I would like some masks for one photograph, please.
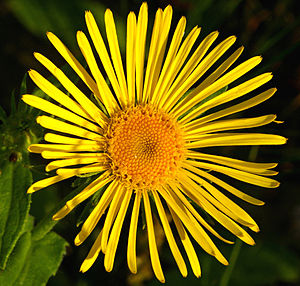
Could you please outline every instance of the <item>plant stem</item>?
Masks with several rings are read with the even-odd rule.
[[[219,286],[227,286],[230,280],[231,275],[235,266],[237,260],[242,246],[242,241],[239,239],[238,238],[233,249],[229,260],[229,264],[225,271],[224,272],[221,278]]]

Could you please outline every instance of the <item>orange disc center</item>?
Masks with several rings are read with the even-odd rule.
[[[108,142],[108,154],[111,159],[113,173],[129,184],[132,188],[152,188],[161,183],[174,176],[184,153],[184,143],[182,133],[176,121],[172,120],[167,114],[161,111],[157,111],[149,106],[140,106],[127,109],[119,113],[111,119],[107,134]]]

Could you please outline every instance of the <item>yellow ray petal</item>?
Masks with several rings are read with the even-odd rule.
[[[211,170],[221,173],[234,178],[241,181],[249,183],[255,185],[268,188],[275,188],[279,186],[279,182],[275,180],[265,177],[254,174],[239,170],[227,167],[204,162],[188,161],[188,164],[196,167],[199,168]]]
[[[27,193],[32,193],[37,191],[43,188],[45,188],[51,185],[61,181],[69,178],[73,176],[72,174],[60,174],[62,175],[58,175],[44,179],[41,180],[36,182],[30,186],[30,187],[27,191]]]
[[[197,141],[191,142],[187,144],[187,148],[191,149],[195,148],[199,148],[215,146],[231,146],[268,145],[281,145],[286,143],[287,139],[281,136],[277,135],[270,134],[252,133],[226,133],[222,134],[214,134],[202,135]]]
[[[244,49],[243,45],[242,47],[240,47],[230,56],[224,61],[220,65],[216,70],[201,82],[195,89],[190,92],[192,92],[191,97],[194,95],[198,94],[199,92],[203,90],[209,86],[214,82],[225,72],[226,72],[239,57],[243,51]]]
[[[169,111],[172,106],[179,100],[183,93],[180,90],[182,86],[198,64],[202,59],[206,53],[209,48],[217,38],[219,33],[216,31],[208,35],[200,44],[188,61],[184,66],[174,82],[165,97],[161,101],[160,106],[164,108],[164,110]]]
[[[87,145],[92,145],[96,143],[92,140],[83,139],[64,136],[52,133],[46,133],[44,137],[44,140],[48,142],[55,143],[67,144],[76,145],[80,144],[82,145],[86,144]],[[104,139],[102,137],[102,140],[97,140],[97,144],[104,143]]]
[[[121,185],[117,183],[116,190],[115,194],[112,200],[108,211],[107,214],[103,228],[103,234],[101,242],[101,246],[103,253],[106,253],[109,234],[110,231],[116,216],[118,214],[125,190]]]
[[[105,114],[90,100],[86,97],[68,77],[48,59],[44,56],[38,53],[34,53],[35,58],[49,70],[58,80],[64,87],[76,100],[93,119],[95,121],[101,126],[107,121],[107,118]]]
[[[132,189],[126,190],[128,189],[124,189],[125,193],[125,195],[122,202],[112,229],[108,243],[105,255],[104,264],[106,271],[110,272],[112,270],[114,262],[115,255],[123,223],[127,210],[130,200],[132,193]]]
[[[107,37],[108,42],[112,59],[117,76],[120,88],[121,88],[121,95],[120,99],[124,107],[128,101],[128,94],[123,65],[120,51],[114,19],[111,10],[107,9],[105,13],[105,25]]]
[[[157,51],[155,53],[156,61],[155,59],[155,64],[153,68],[153,72],[151,71],[152,76],[151,79],[150,89],[147,92],[147,102],[151,101],[153,94],[154,91],[156,87],[158,79],[159,78],[165,53],[168,37],[170,30],[171,23],[173,12],[172,7],[169,5],[164,9],[163,14],[163,18],[162,20],[161,27],[159,35]],[[167,62],[167,57],[166,60]]]
[[[224,214],[219,210],[209,201],[203,196],[204,193],[200,186],[193,182],[192,180],[185,176],[182,176],[181,179],[182,190],[196,203],[200,206],[211,216],[223,226],[227,229],[246,243],[250,245],[256,244],[249,234],[241,227],[230,218]]]
[[[80,272],[84,273],[89,270],[97,258],[101,250],[101,245],[102,233],[102,229],[101,231],[94,243],[87,256],[83,262],[80,268]]]
[[[66,152],[48,151],[42,151],[41,155],[42,155],[43,158],[48,159],[53,159],[72,158],[89,158],[94,157],[101,158],[106,157],[105,153],[72,153]]]
[[[73,123],[90,130],[98,133],[102,132],[102,129],[94,124],[86,120],[72,112],[71,112],[52,103],[39,97],[33,95],[27,94],[26,94],[22,96],[22,99],[25,103],[48,113],[59,117]]]
[[[227,116],[247,109],[257,105],[265,101],[271,97],[276,91],[276,88],[271,88],[266,91],[261,93],[258,95],[240,103],[213,113],[187,123],[184,125],[188,128],[218,119]]]
[[[38,116],[36,120],[38,124],[39,124],[45,128],[65,133],[77,136],[84,138],[86,138],[97,141],[101,142],[104,140],[103,139],[102,135],[93,132],[74,125],[52,118],[48,116]]]
[[[215,163],[220,164],[238,169],[249,172],[254,173],[258,173],[256,174],[262,173],[266,170],[276,167],[279,164],[275,163],[259,163],[244,161],[227,157],[221,156],[202,153],[197,152],[189,150],[186,155],[188,158],[197,159],[208,161]]]
[[[142,2],[144,3],[141,5],[138,17],[137,25],[136,38],[136,49],[135,47],[136,55],[136,81],[137,99],[137,103],[141,103],[142,101],[142,97],[144,77],[144,67],[145,47],[147,30],[148,22],[148,6],[146,2]]]
[[[199,184],[203,188],[199,188],[201,195],[204,197],[225,214],[241,224],[249,227],[253,227],[253,226],[257,229],[259,229],[256,223],[247,212],[246,213],[243,209],[228,198],[217,189],[208,182],[200,177],[194,174],[201,175],[197,168],[192,167],[188,164],[183,166],[191,172],[185,172],[186,175]],[[203,189],[204,188],[208,191],[204,191]],[[209,192],[212,196],[207,193]]]
[[[141,197],[141,193],[140,191],[136,191],[135,197],[134,204],[131,217],[129,233],[128,239],[127,254],[127,260],[128,266],[131,272],[135,274],[137,273],[136,251],[136,241],[137,229],[139,213]]]
[[[215,177],[209,173],[205,171],[198,169],[198,171],[201,175],[201,176],[218,185],[227,191],[238,197],[243,200],[249,203],[260,206],[265,204],[264,203],[264,202],[255,198],[252,197],[242,192],[230,185],[219,179]]]
[[[233,244],[233,242],[228,240],[224,238],[215,231],[200,215],[195,209],[189,202],[180,189],[180,186],[176,186],[172,184],[170,184],[172,190],[177,196],[180,200],[191,213],[199,222],[202,226],[203,226],[210,232],[219,239],[229,244]]]
[[[148,56],[148,61],[147,61],[145,77],[143,92],[143,103],[146,103],[149,96],[149,92],[150,92],[152,88],[151,83],[152,85],[152,80],[155,70],[155,68],[156,60],[160,52],[159,49],[159,39],[162,27],[163,21],[163,13],[162,9],[159,8],[156,13],[153,28],[150,45]]]
[[[184,228],[179,218],[173,210],[172,208],[169,208],[171,214],[176,227],[183,245],[184,247],[190,262],[194,274],[198,279],[201,275],[201,270],[199,260],[192,244],[187,233]]]
[[[32,152],[33,153],[41,153],[45,151],[60,151],[73,152],[80,151],[78,152],[87,151],[97,151],[100,149],[99,148],[96,142],[92,141],[92,144],[88,145],[87,144],[83,145],[79,144],[80,145],[59,144],[33,144],[28,147],[28,151]]]
[[[48,164],[45,169],[48,173],[49,172],[56,169],[65,167],[70,166],[86,164],[89,164],[99,162],[103,162],[104,160],[104,158],[98,157],[93,157],[89,158],[76,158],[60,160],[53,161]]]
[[[42,76],[37,72],[35,70],[31,70],[28,72],[30,77],[39,88],[43,91],[50,97],[65,107],[79,115],[90,120],[95,121],[78,103],[74,101],[68,96]]]
[[[222,131],[233,130],[248,128],[252,128],[262,126],[268,124],[272,122],[276,119],[276,115],[272,115],[267,115],[258,117],[250,118],[233,119],[221,120],[212,122],[198,126],[196,126],[191,129],[186,130],[186,134],[188,134],[184,137],[188,140],[197,140],[197,135],[200,134],[216,132]]]
[[[110,83],[111,83],[116,95],[118,99],[122,99],[122,94],[121,89],[116,77],[114,69],[112,65],[110,57],[108,53],[104,42],[95,20],[91,12],[90,11],[86,11],[85,16],[85,18],[89,33],[92,39],[94,45],[109,79]]]
[[[202,91],[208,87],[220,77],[227,69],[231,67],[231,66],[238,58],[241,54],[243,50],[243,47],[241,47],[238,49],[229,57],[211,74],[200,83],[197,87],[190,91],[188,95],[179,105],[175,107],[173,112],[175,112],[179,106],[183,106],[188,104],[191,99],[196,96]],[[185,106],[181,113],[183,115],[184,111],[189,109],[189,106]],[[230,38],[226,40],[230,40],[229,43],[230,44],[236,39],[234,38]],[[207,67],[206,65],[202,65],[204,69],[203,71],[205,72],[207,71]],[[173,106],[172,104],[168,110]],[[175,105],[176,101],[174,101]],[[227,44],[226,41],[225,44]]]
[[[135,101],[135,68],[136,62],[135,64],[136,57],[135,59],[135,54],[136,28],[137,30],[136,23],[136,17],[134,13],[130,12],[127,19],[127,25],[126,56],[126,65],[127,75],[128,97],[128,103],[129,105],[133,105]]]
[[[158,92],[162,85],[167,73],[169,70],[173,62],[178,50],[183,37],[186,24],[186,19],[185,17],[181,17],[180,21],[178,23],[173,36],[166,58],[164,62],[162,70],[159,76],[159,80],[156,79],[157,82],[156,87],[156,92],[152,93],[151,91],[151,98],[150,96],[151,103],[155,104],[157,102],[158,96]]]
[[[65,205],[55,214],[53,215],[52,219],[55,220],[59,220],[66,216],[69,213],[78,205],[85,200],[90,197],[96,192],[106,185],[108,183],[113,180],[114,177],[110,176],[109,178],[109,171],[105,172],[96,179],[86,187],[78,194],[73,198],[72,199],[67,201]]]
[[[60,40],[57,36],[50,32],[47,32],[47,36],[50,41],[57,50],[73,69],[89,88],[92,92],[98,96],[97,94],[99,94],[98,88],[95,82],[88,73],[74,56],[69,50]]]
[[[76,237],[74,241],[75,245],[79,245],[83,243],[93,230],[104,213],[108,206],[113,196],[115,196],[117,190],[116,183],[114,180],[107,188],[101,197],[100,201],[98,203],[84,223],[81,229],[81,230]]]
[[[172,192],[167,192],[163,189],[158,190],[167,203],[173,210],[178,216],[182,222],[200,246],[208,253],[213,256],[223,264],[228,265],[227,261],[215,245],[207,234],[192,215],[187,210],[183,204],[176,195]]]
[[[152,217],[151,208],[147,191],[143,190],[142,195],[143,195],[143,199],[145,211],[147,228],[148,236],[149,247],[150,253],[150,257],[153,270],[155,274],[155,275],[160,282],[164,283],[165,281],[164,275],[161,266],[159,256],[157,248],[154,230]]]
[[[98,173],[107,170],[107,166],[102,165],[102,163],[96,163],[90,165],[78,168],[69,168],[59,169],[55,172],[59,175],[76,175],[92,173]]]
[[[221,94],[204,103],[194,110],[192,115],[188,115],[187,117],[183,119],[183,122],[188,122],[191,118],[202,114],[208,110],[222,104],[233,100],[251,92],[272,79],[272,74],[270,73],[265,73],[247,81],[233,88],[228,90]],[[203,92],[205,95],[205,90]]]
[[[198,93],[192,97],[190,95],[188,96],[190,100],[186,104],[183,102],[178,105],[176,112],[176,116],[179,116],[183,114],[197,103],[201,101],[210,95],[216,92],[241,77],[260,63],[262,59],[261,57],[254,57],[239,65],[235,68],[224,75],[206,88]],[[247,93],[250,91],[249,85],[254,89],[266,82],[270,80],[273,76],[269,73],[267,73],[262,75],[258,78],[252,79],[254,81],[244,83],[243,86],[246,86],[244,92]],[[188,122],[200,113],[199,112],[197,107],[181,120],[183,122]],[[236,97],[241,96],[242,91],[236,86],[235,89],[227,91],[227,95],[229,93],[237,95]],[[221,98],[217,96],[215,98],[200,106],[200,108],[207,104],[212,104],[215,100],[219,100]],[[220,95],[224,98],[224,93]],[[249,84],[254,82],[255,83],[251,85]],[[200,114],[203,112],[202,110]],[[257,80],[260,79],[260,81]]]
[[[96,81],[99,91],[100,99],[103,103],[106,109],[110,115],[115,111],[116,111],[120,108],[119,107],[116,101],[101,72],[99,68],[88,40],[84,33],[82,31],[78,31],[77,34],[77,41],[81,51],[90,69],[92,74]]]
[[[187,270],[186,265],[174,238],[173,234],[168,221],[167,217],[160,199],[156,191],[152,191],[152,193],[154,197],[159,216],[161,220],[165,234],[169,244],[171,251],[180,271],[183,277],[187,277]]]
[[[171,65],[164,78],[163,79],[161,75],[159,78],[158,85],[156,88],[154,92],[154,97],[156,97],[157,98],[158,106],[162,99],[166,94],[180,70],[191,50],[200,33],[201,28],[195,27],[188,35],[182,44]],[[159,85],[162,80],[162,82],[160,88],[158,88]]]

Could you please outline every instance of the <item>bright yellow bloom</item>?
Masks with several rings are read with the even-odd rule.
[[[273,122],[277,116],[269,115],[251,118],[234,119],[226,117],[257,105],[271,97],[277,89],[272,88],[225,108],[215,108],[248,94],[272,79],[271,73],[262,74],[225,91],[217,96],[211,96],[248,72],[261,62],[261,57],[257,56],[231,68],[244,49],[240,47],[215,68],[216,61],[234,44],[236,38],[232,36],[213,47],[219,32],[210,33],[191,54],[191,50],[200,33],[200,28],[196,27],[184,38],[186,20],[183,16],[179,21],[173,35],[169,35],[172,16],[172,6],[157,10],[148,55],[145,57],[148,19],[147,4],[143,2],[137,19],[133,12],[129,13],[127,23],[126,64],[122,62],[113,15],[109,9],[105,13],[105,23],[108,45],[107,49],[92,13],[87,11],[85,17],[91,41],[81,30],[77,34],[77,41],[89,69],[89,74],[61,41],[51,33],[46,34],[52,44],[78,75],[90,90],[95,100],[90,99],[57,67],[43,55],[35,52],[35,58],[53,74],[66,90],[60,90],[33,69],[28,73],[38,87],[57,103],[53,103],[33,95],[23,95],[23,101],[61,119],[44,115],[37,117],[37,122],[45,128],[55,132],[45,134],[46,144],[34,144],[29,147],[30,152],[41,153],[42,157],[53,160],[46,166],[46,171],[56,170],[56,175],[34,183],[27,192],[31,193],[68,178],[82,174],[99,172],[99,177],[66,204],[52,219],[58,220],[64,217],[78,205],[101,189],[105,189],[100,200],[83,225],[75,240],[75,245],[80,245],[89,236],[105,213],[105,223],[81,268],[82,272],[88,271],[101,251],[105,254],[104,264],[107,271],[112,271],[119,238],[125,216],[131,216],[128,243],[128,266],[132,273],[137,273],[136,250],[137,229],[142,203],[145,214],[151,261],[154,273],[161,282],[165,281],[157,249],[150,200],[154,202],[171,251],[182,275],[187,276],[187,268],[171,230],[169,217],[173,221],[194,273],[198,278],[201,274],[200,266],[190,235],[208,253],[224,264],[228,263],[213,242],[207,232],[228,243],[232,243],[219,235],[195,209],[196,205],[244,242],[253,246],[254,241],[242,226],[247,227],[253,231],[259,231],[257,224],[244,210],[226,196],[228,192],[254,205],[263,205],[263,202],[240,191],[217,177],[218,173],[255,185],[268,188],[275,188],[280,184],[269,177],[277,174],[273,169],[276,163],[255,163],[204,153],[204,147],[254,145],[277,145],[286,143],[286,138],[270,134],[230,132],[236,130],[261,126]],[[133,200],[133,209],[129,212],[128,205]],[[93,52],[90,42],[94,44],[97,55]],[[101,62],[101,70],[96,60],[98,56]],[[171,41],[167,49],[168,37]]]

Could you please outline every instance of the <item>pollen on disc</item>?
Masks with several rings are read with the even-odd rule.
[[[152,188],[174,176],[184,156],[184,143],[182,131],[177,122],[169,117],[165,112],[153,109],[150,105],[129,108],[113,116],[107,130],[106,135],[108,145],[107,152],[111,160],[111,164],[112,172],[124,182],[134,188]]]

